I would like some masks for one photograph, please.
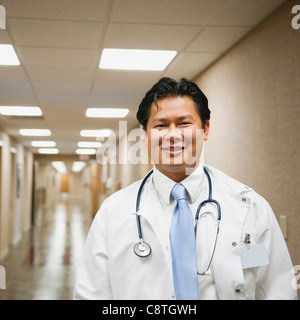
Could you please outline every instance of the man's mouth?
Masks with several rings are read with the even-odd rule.
[[[162,147],[162,150],[167,153],[171,155],[176,155],[181,153],[184,149],[184,147],[182,146],[165,146],[167,147]]]

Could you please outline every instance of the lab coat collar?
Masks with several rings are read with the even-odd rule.
[[[213,167],[205,164],[204,166],[210,175],[212,180],[218,181],[218,183],[222,183],[223,187],[227,187],[229,189],[235,194],[243,195],[254,190],[250,187],[234,179],[221,171],[220,170]]]

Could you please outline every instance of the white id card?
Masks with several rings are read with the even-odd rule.
[[[258,244],[254,245],[242,247],[241,246],[240,252],[242,268],[243,269],[251,268],[256,267],[267,265],[269,264],[269,259],[267,251],[264,244]]]

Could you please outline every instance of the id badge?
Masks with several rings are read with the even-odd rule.
[[[257,245],[253,245],[241,247],[240,251],[240,255],[241,259],[242,269],[246,269],[251,268],[267,265],[269,264],[269,259],[268,254],[266,248],[264,244],[255,244]]]

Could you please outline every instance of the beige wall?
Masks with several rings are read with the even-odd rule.
[[[36,189],[44,188],[46,190],[45,195],[45,208],[49,208],[53,203],[54,201],[58,199],[60,190],[60,184],[59,175],[56,170],[52,167],[51,162],[45,161],[36,161]]]
[[[8,251],[9,247],[21,239],[22,234],[30,228],[31,220],[32,173],[33,160],[33,156],[31,152],[27,150],[20,144],[16,142],[7,134],[3,131],[0,130],[1,151],[1,177],[0,182],[1,186],[0,190],[1,194],[0,213],[0,259],[4,258]],[[20,197],[16,197],[16,187],[15,183],[16,179],[16,162],[20,165],[21,170],[20,171],[21,182],[20,189]],[[11,203],[14,203],[14,207],[11,209]],[[15,154],[11,153],[14,149]]]
[[[1,186],[1,192],[0,215],[0,259],[7,253],[9,244],[8,241],[9,236],[7,227],[9,224],[9,217],[8,213],[9,209],[9,201],[10,177],[9,173],[10,169],[10,156],[11,140],[8,135],[0,131],[0,138],[2,146],[1,159],[1,182],[0,180]]]
[[[293,30],[291,26],[292,15],[291,9],[298,1],[289,1],[263,22],[219,60],[198,77],[196,81],[200,87],[208,97],[211,111],[211,127],[210,136],[205,149],[205,162],[222,170],[235,178],[252,187],[269,201],[278,219],[280,215],[288,215],[288,235],[287,242],[294,265],[300,265],[300,251],[298,247],[300,240],[300,218],[299,214],[300,200],[299,188],[300,174],[299,158],[300,120],[300,30]]]

